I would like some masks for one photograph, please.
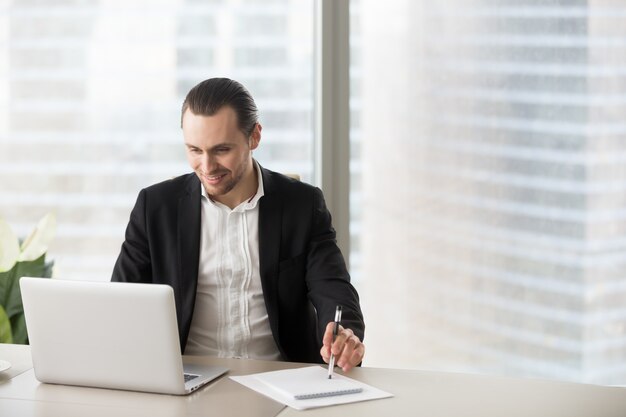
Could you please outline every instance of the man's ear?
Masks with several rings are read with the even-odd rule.
[[[256,149],[259,145],[261,139],[261,135],[262,127],[259,123],[256,123],[250,136],[249,145],[250,143],[250,149],[252,150]]]

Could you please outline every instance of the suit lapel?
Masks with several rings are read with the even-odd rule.
[[[196,175],[192,174],[189,178],[185,194],[179,199],[178,206],[177,232],[179,272],[178,288],[174,289],[179,293],[177,311],[181,311],[183,317],[179,317],[179,326],[182,325],[181,332],[181,339],[186,341],[190,327],[197,287],[199,261],[200,227],[201,220],[200,215],[200,183]]]
[[[282,221],[282,202],[280,195],[277,191],[270,172],[261,167],[264,190],[264,195],[259,202],[259,244],[260,272],[262,287],[271,328],[274,335],[278,335],[278,282],[277,284],[279,259],[280,241],[282,233],[281,227]]]

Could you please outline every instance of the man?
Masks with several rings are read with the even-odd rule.
[[[258,121],[256,104],[248,91],[238,82],[223,77],[202,81],[189,92],[183,104],[181,122],[188,161],[194,172],[142,189],[131,214],[124,242],[112,276],[112,281],[159,283],[171,285],[174,289],[181,345],[183,353],[309,362],[329,362],[331,347],[338,366],[347,371],[362,361],[365,348],[363,344],[364,324],[357,293],[351,284],[344,260],[337,245],[331,218],[319,189],[263,168],[252,157],[252,151],[259,146],[262,128]],[[335,309],[338,304],[343,308],[342,326],[334,342],[332,329]]]

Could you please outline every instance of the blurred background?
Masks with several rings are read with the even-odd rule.
[[[350,168],[350,221],[335,223],[340,234],[348,234],[350,270],[361,297],[367,325],[365,366],[431,369],[536,377],[626,386],[626,24],[626,4],[616,0],[387,0],[343,0],[349,5],[349,136],[335,139],[350,142],[350,152],[339,156]],[[263,138],[255,157],[268,169],[301,175],[303,181],[315,184],[319,168],[315,154],[316,46],[317,0],[0,0],[0,213],[22,238],[41,216],[52,211],[58,216],[58,231],[49,251],[58,278],[109,280],[138,191],[145,186],[188,172],[180,128],[180,108],[186,92],[201,80],[219,75],[237,79],[250,89],[260,109]]]

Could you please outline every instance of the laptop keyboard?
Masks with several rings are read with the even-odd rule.
[[[187,382],[192,380],[198,377],[199,377],[199,375],[189,374],[184,374],[184,382],[187,383]]]

